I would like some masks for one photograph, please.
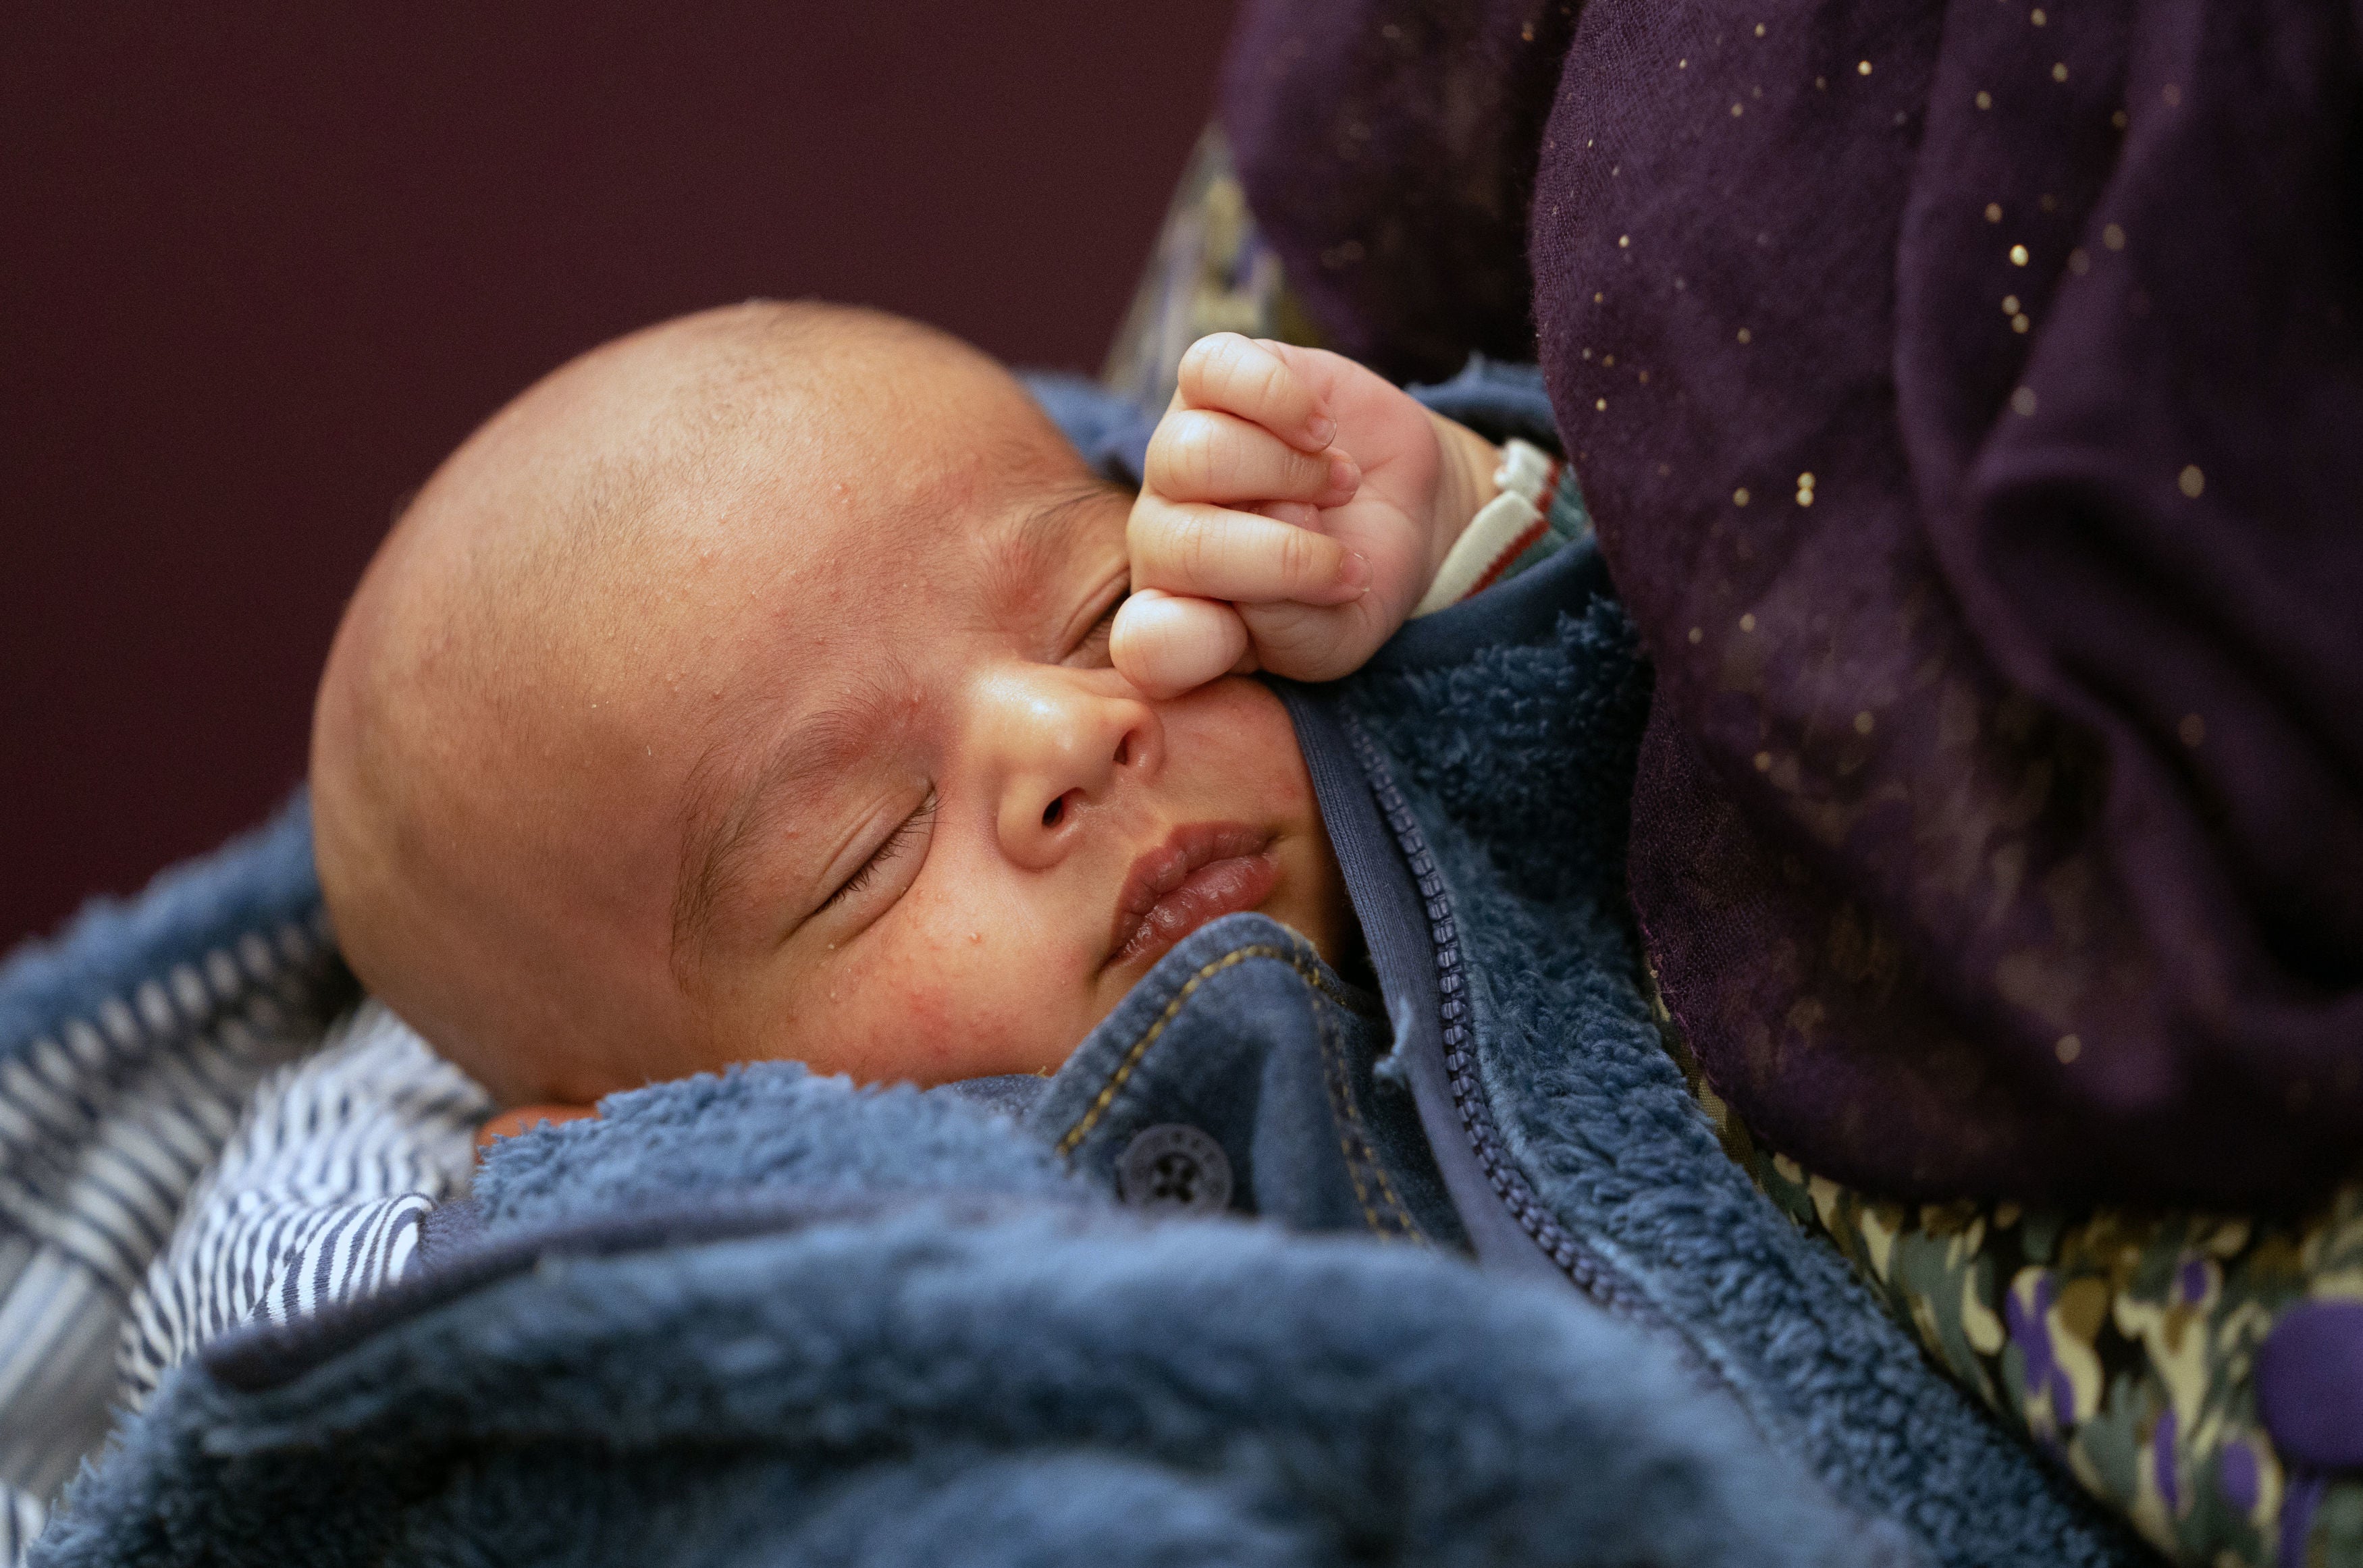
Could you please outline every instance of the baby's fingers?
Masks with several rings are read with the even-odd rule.
[[[1335,438],[1336,425],[1320,396],[1278,348],[1235,333],[1218,333],[1195,341],[1184,353],[1178,369],[1177,407],[1222,410],[1260,425],[1302,452],[1321,452]]]
[[[1168,700],[1240,668],[1248,646],[1248,634],[1237,612],[1230,606],[1202,599],[1171,596],[1154,590],[1136,591],[1120,608],[1111,629],[1109,653],[1115,669],[1152,700]]]
[[[1146,496],[1135,508],[1126,536],[1134,585],[1177,594],[1248,603],[1288,602],[1326,605],[1354,601],[1367,591],[1374,576],[1369,559],[1324,534],[1274,519],[1202,503],[1157,502]]]
[[[1293,501],[1318,506],[1338,506],[1351,499],[1361,479],[1359,468],[1341,451],[1309,454],[1294,449],[1258,425],[1220,411],[1176,408],[1160,420],[1147,452],[1144,484],[1170,501],[1222,502]]]

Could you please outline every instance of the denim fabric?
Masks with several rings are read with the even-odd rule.
[[[1260,915],[1244,914],[1215,922],[1178,944],[1058,1073],[1025,1123],[1083,1176],[1114,1187],[1117,1165],[1137,1138],[1159,1126],[1193,1126],[1215,1139],[1227,1158],[1232,1209],[1306,1231],[1354,1231],[1459,1247],[1462,1231],[1427,1152],[1408,1087],[1376,1072],[1389,1047],[1389,1031],[1376,999],[1341,981],[1303,937]]]

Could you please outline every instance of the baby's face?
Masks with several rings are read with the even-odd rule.
[[[748,518],[746,554],[706,601],[708,636],[739,701],[652,705],[649,725],[695,764],[662,782],[663,813],[688,824],[678,866],[665,868],[674,967],[713,1019],[710,1061],[790,1055],[864,1078],[943,1079],[1053,1068],[1176,940],[1219,914],[1262,909],[1334,950],[1343,919],[1335,871],[1288,719],[1269,690],[1235,677],[1173,701],[1147,702],[1107,666],[1107,625],[1126,588],[1125,495],[1072,480],[979,495],[949,515],[915,509],[861,518],[853,508],[807,528]]]
[[[316,761],[324,875],[348,949],[366,980],[507,1099],[578,1099],[741,1060],[791,1057],[863,1079],[943,1079],[1053,1068],[1175,941],[1220,914],[1259,909],[1297,928],[1336,959],[1354,926],[1292,731],[1276,697],[1255,681],[1228,678],[1170,701],[1148,701],[1107,665],[1107,625],[1126,588],[1126,493],[1095,481],[1012,381],[980,360],[898,363],[889,352],[871,372],[770,411],[778,429],[743,428],[653,488],[639,520],[572,575],[530,634],[488,635],[489,657],[455,629],[486,615],[436,613],[434,595],[555,468],[470,521],[466,495],[448,496],[459,524],[391,553],[395,636],[424,647],[438,745],[380,764],[452,775],[408,794],[405,829],[373,834],[338,773],[333,660]],[[562,466],[616,447],[605,406],[567,409],[534,439],[532,464]]]

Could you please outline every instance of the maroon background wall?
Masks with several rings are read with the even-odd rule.
[[[682,6],[525,0],[483,6],[329,7],[289,0],[181,7],[11,2],[0,7],[0,947],[261,817],[301,777],[311,688],[341,602],[402,496],[505,397],[579,348],[657,317],[747,296],[819,294],[929,318],[1013,360],[1096,370],[1211,95],[1231,0],[1173,3],[733,0]]]

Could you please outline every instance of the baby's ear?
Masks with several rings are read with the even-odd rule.
[[[529,1105],[504,1111],[493,1117],[479,1129],[475,1141],[478,1150],[487,1149],[495,1140],[519,1135],[544,1122],[553,1125],[582,1119],[595,1119],[599,1113],[594,1106],[554,1104]]]

